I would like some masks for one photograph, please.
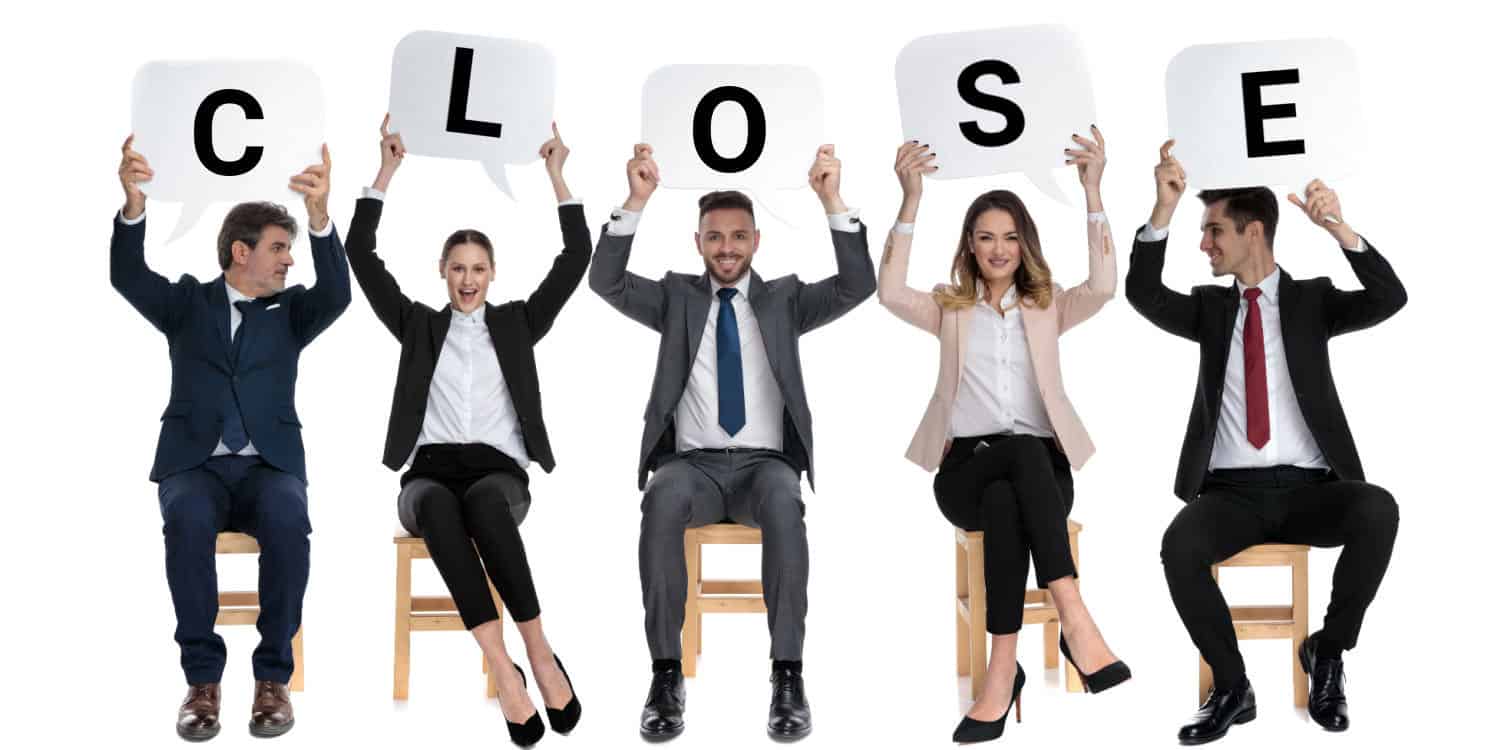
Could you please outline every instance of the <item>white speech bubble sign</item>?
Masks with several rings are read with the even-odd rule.
[[[807,67],[779,65],[709,65],[687,64],[666,66],[653,71],[644,84],[642,96],[642,140],[652,146],[664,187],[692,189],[742,189],[764,204],[775,191],[806,186],[808,169],[815,157],[824,131],[824,99],[818,74]],[[789,214],[769,205],[771,214],[781,217]]]
[[[550,51],[538,44],[519,40],[432,31],[417,31],[404,36],[393,53],[389,106],[392,132],[399,132],[408,153],[481,162],[492,181],[507,195],[514,198],[505,170],[506,165],[531,163],[539,158],[539,147],[551,137],[557,63]]]
[[[930,145],[939,169],[930,176],[944,180],[1022,172],[1041,191],[1064,203],[1073,203],[1058,183],[1053,170],[1066,166],[1063,149],[1075,146],[1070,134],[1087,134],[1089,126],[1096,121],[1091,79],[1081,42],[1074,32],[1061,25],[1040,25],[942,34],[916,38],[898,54],[895,73],[903,136]]]
[[[278,199],[297,202],[302,197],[288,188],[291,177],[320,160],[324,134],[324,99],[318,76],[307,66],[291,61],[202,60],[198,61],[152,61],[139,68],[133,83],[132,108],[133,149],[145,156],[155,173],[145,189],[154,200],[183,203],[182,212],[167,242],[173,242],[191,230],[211,202]]]
[[[1334,38],[1203,45],[1186,48],[1171,60],[1166,76],[1169,133],[1177,140],[1174,151],[1195,187],[1206,189],[1261,185],[1290,185],[1299,188],[1314,178],[1334,178],[1354,172],[1359,162],[1365,138],[1355,54],[1347,44]]]

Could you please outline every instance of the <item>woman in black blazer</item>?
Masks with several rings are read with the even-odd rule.
[[[495,275],[493,246],[483,233],[469,228],[452,233],[444,244],[438,269],[448,285],[450,303],[439,311],[408,299],[375,253],[376,234],[386,190],[406,151],[399,134],[388,133],[389,115],[382,125],[380,172],[357,204],[346,247],[353,272],[377,317],[402,344],[383,463],[393,470],[410,465],[402,477],[397,511],[404,529],[423,538],[465,624],[481,647],[494,675],[512,741],[522,746],[537,742],[545,729],[526,691],[525,673],[511,662],[503,644],[501,623],[489,590],[486,573],[520,630],[554,731],[567,734],[577,723],[581,710],[570,680],[543,633],[540,610],[518,527],[530,504],[525,467],[533,460],[549,473],[554,465],[541,410],[533,346],[546,332],[587,271],[592,245],[581,202],[573,199],[561,173],[569,151],[556,134],[539,149],[555,190],[564,245],[546,278],[528,299],[495,306],[486,302],[487,287]]]

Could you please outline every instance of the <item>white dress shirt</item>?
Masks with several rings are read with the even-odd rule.
[[[732,286],[737,290],[731,301],[735,314],[741,353],[746,424],[731,437],[719,423],[717,359],[717,327],[721,304],[718,293],[724,286],[710,276],[713,295],[706,323],[686,387],[675,411],[676,450],[680,452],[703,448],[714,449],[736,447],[783,450],[783,424],[784,400],[770,367],[759,325],[748,299],[750,276],[748,271]]]
[[[965,358],[957,395],[953,403],[949,437],[966,437],[1005,433],[1053,437],[1052,428],[1044,407],[1033,369],[1015,289],[1013,284],[1002,298],[1001,305],[1009,309],[1003,317],[992,305],[981,302],[975,306],[965,346]]]
[[[427,400],[423,424],[416,445],[481,443],[489,445],[515,460],[524,469],[529,462],[513,401],[502,373],[485,319],[485,307],[469,313],[451,310],[451,322],[437,361]]]

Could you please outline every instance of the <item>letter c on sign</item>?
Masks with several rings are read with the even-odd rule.
[[[709,91],[699,102],[693,115],[693,141],[696,152],[705,165],[720,173],[736,173],[744,171],[754,164],[762,154],[765,146],[767,127],[764,109],[752,93],[738,86],[724,85]],[[719,105],[726,102],[738,103],[744,109],[747,125],[746,142],[743,151],[735,157],[724,157],[717,152],[712,141],[711,127],[713,114]]]
[[[226,105],[235,105],[241,108],[247,119],[264,119],[263,111],[257,100],[245,91],[236,89],[222,89],[214,92],[204,99],[197,110],[194,121],[194,145],[197,156],[206,168],[218,175],[229,177],[242,175],[252,170],[259,162],[264,151],[263,146],[247,146],[240,157],[232,161],[221,160],[214,151],[212,140],[213,119],[218,109]]]

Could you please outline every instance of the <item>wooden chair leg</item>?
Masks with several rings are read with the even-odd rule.
[[[1308,552],[1304,549],[1294,557],[1292,568],[1292,606],[1293,632],[1291,652],[1294,707],[1304,709],[1308,706],[1309,677],[1303,673],[1298,652],[1308,635],[1309,624],[1308,601]]]
[[[292,641],[294,664],[294,668],[289,687],[293,691],[302,691],[304,687],[304,671],[303,629],[299,628]]]
[[[393,698],[397,700],[407,700],[409,691],[411,624],[411,545],[397,544],[395,599],[395,626],[393,676]]]
[[[684,535],[685,555],[687,567],[687,593],[685,601],[685,612],[682,638],[683,674],[687,677],[696,676],[697,657],[701,651],[701,609],[700,602],[702,573],[701,568],[701,548],[696,530],[688,529]]]
[[[977,700],[982,690],[987,673],[988,634],[986,628],[987,607],[986,602],[986,584],[983,567],[984,539],[970,538],[967,560],[970,612],[969,633],[970,697]]]
[[[955,541],[956,557],[955,569],[956,573],[955,602],[957,673],[960,677],[970,675],[970,640],[969,629],[959,604],[964,598],[969,596],[967,557],[963,543]]]

